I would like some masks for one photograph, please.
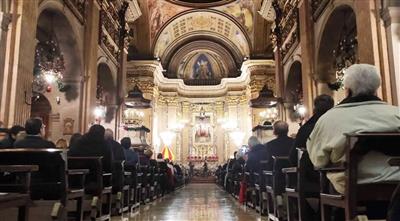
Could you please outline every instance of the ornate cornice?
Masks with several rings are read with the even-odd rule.
[[[226,96],[225,101],[228,105],[235,105],[247,103],[249,100],[245,94],[243,95],[236,95]]]
[[[272,4],[273,0],[264,0],[260,9],[258,12],[263,18],[270,22],[273,22],[275,18],[275,12],[273,6],[272,8]]]
[[[317,21],[320,16],[325,9],[328,4],[331,1],[329,0],[313,0],[312,2],[311,0],[311,4],[313,19],[315,21]]]
[[[127,85],[129,89],[134,87],[136,84],[142,92],[146,94],[151,94],[153,97],[154,93],[154,82],[151,80],[147,80],[132,78],[127,78]]]

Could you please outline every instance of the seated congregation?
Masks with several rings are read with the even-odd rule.
[[[336,106],[329,95],[321,95],[315,98],[313,116],[301,126],[294,140],[288,136],[288,125],[280,120],[273,124],[273,131],[277,138],[262,145],[255,136],[248,139],[249,152],[245,153],[239,152],[235,153],[235,158],[220,166],[217,172],[217,183],[245,205],[254,209],[269,220],[307,221],[316,220],[330,221],[369,220],[379,220],[400,221],[400,107],[388,105],[376,96],[381,80],[375,67],[367,64],[355,64],[347,69],[344,82],[347,97]]]
[[[74,134],[69,143],[69,147],[65,149],[57,148],[55,144],[43,138],[45,126],[39,118],[32,118],[26,121],[25,127],[17,126],[10,129],[0,128],[0,215],[10,220],[33,220],[111,220],[111,216],[122,216],[137,211],[141,206],[157,199],[183,186],[188,180],[185,169],[163,158],[162,154],[158,154],[156,159],[152,159],[153,152],[150,148],[143,146],[132,146],[130,138],[126,137],[121,140],[121,144],[113,139],[113,131],[105,128],[100,125],[93,125],[85,135]]]

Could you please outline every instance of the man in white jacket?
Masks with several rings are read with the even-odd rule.
[[[349,67],[346,71],[344,82],[344,86],[347,94],[347,98],[320,118],[317,123],[307,142],[307,148],[311,160],[315,167],[321,168],[331,164],[345,162],[345,146],[346,138],[344,134],[348,133],[369,132],[396,132],[400,131],[400,111],[399,107],[389,105],[382,101],[376,96],[381,80],[378,72],[374,66],[366,64],[356,64]],[[393,180],[400,180],[400,171],[396,168],[391,167],[387,164],[378,163],[388,158],[386,155],[376,152],[369,152],[360,163],[359,168],[359,172],[358,183],[370,183]],[[328,173],[327,176],[333,185],[336,191],[343,194],[345,191],[345,173]]]

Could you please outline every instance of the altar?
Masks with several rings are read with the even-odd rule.
[[[258,92],[266,85],[274,91],[275,85],[273,80],[275,71],[273,62],[268,60],[261,60],[244,62],[240,76],[230,77],[224,73],[224,69],[219,69],[220,62],[207,54],[201,57],[195,56],[200,61],[194,60],[183,64],[182,69],[172,66],[171,73],[178,73],[180,69],[184,71],[178,76],[191,79],[167,78],[163,75],[165,70],[158,62],[148,61],[131,61],[127,68],[127,89],[137,86],[143,93],[144,98],[151,100],[151,109],[143,114],[143,125],[151,129],[148,138],[150,146],[154,149],[154,153],[161,153],[166,146],[173,155],[173,161],[186,165],[190,162],[194,164],[196,169],[200,168],[206,159],[210,171],[214,170],[217,165],[227,162],[242,145],[246,144],[247,140],[252,134],[252,128],[259,123],[259,113],[249,106],[250,100],[258,96]],[[200,76],[208,76],[207,79],[196,79]],[[214,79],[216,75],[219,79]]]

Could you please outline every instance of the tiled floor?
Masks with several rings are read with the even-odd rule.
[[[260,216],[252,210],[247,210],[241,206],[230,196],[214,184],[191,184],[150,204],[145,206],[141,206],[140,211],[131,217],[130,217],[129,221],[197,221],[229,221],[233,220],[238,221],[257,221],[261,220]],[[121,220],[118,218],[113,218],[113,221]]]

